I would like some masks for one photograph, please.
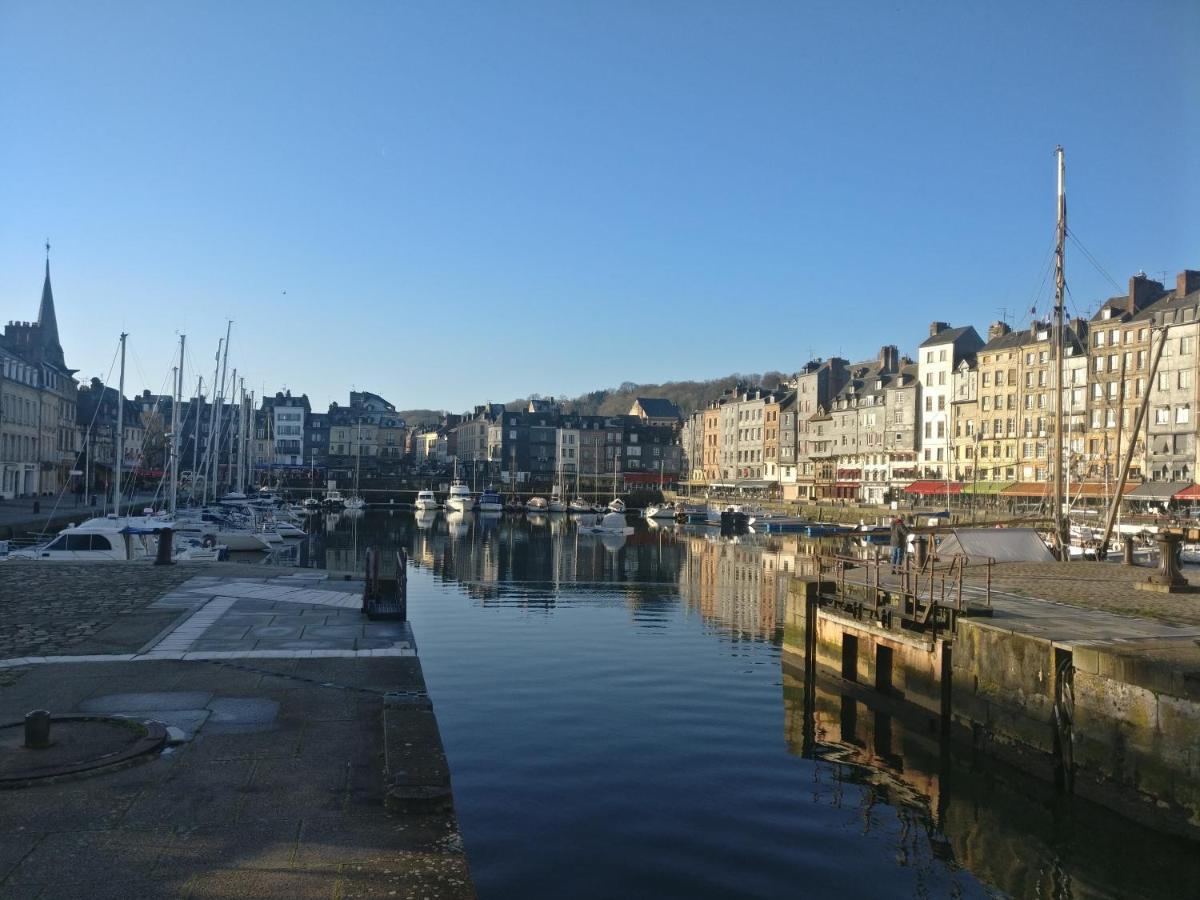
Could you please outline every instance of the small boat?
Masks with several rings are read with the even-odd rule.
[[[781,515],[769,515],[765,516],[752,516],[747,523],[754,528],[756,532],[769,533],[799,533],[810,523],[802,517]]]
[[[419,490],[414,505],[417,512],[436,511],[439,506],[432,490]]]
[[[475,502],[468,486],[459,479],[455,479],[451,485],[446,504],[448,510],[459,512],[467,512],[473,509]]]
[[[360,510],[364,509],[366,505],[364,500],[359,496],[353,496],[344,500],[344,507],[349,510]]]
[[[478,503],[478,508],[481,513],[498,513],[502,511],[504,507],[503,501],[498,491],[490,486],[481,493]]]
[[[644,517],[648,519],[674,519],[676,513],[675,506],[671,503],[649,505],[644,511]]]
[[[549,504],[545,498],[534,496],[525,505],[526,512],[538,514],[541,513],[547,513],[549,510]]]
[[[581,498],[577,497],[568,504],[568,512],[572,514],[588,514],[594,511],[592,505]]]
[[[321,501],[314,497],[308,497],[301,502],[304,509],[310,511],[318,509],[321,507]]]
[[[675,514],[675,518],[677,522],[703,522],[707,516],[707,510],[703,505],[691,504],[676,505]]]
[[[579,527],[580,533],[591,534],[608,534],[625,535],[634,533],[634,529],[627,524],[623,513],[609,512],[599,519],[585,522],[581,521]]]
[[[608,512],[623,514],[626,510],[626,506],[623,500],[619,498],[615,498],[608,503],[607,508]]]
[[[328,506],[339,507],[344,505],[345,499],[337,490],[331,490],[326,493],[324,500],[324,505]]]

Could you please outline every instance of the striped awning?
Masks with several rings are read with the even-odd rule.
[[[964,486],[960,483],[930,480],[921,480],[908,485],[904,490],[905,493],[922,496],[940,495],[944,496],[947,494],[956,495],[962,492]]]
[[[1048,496],[1053,490],[1053,486],[1046,482],[1016,482],[1001,491],[1002,495],[1006,497],[1037,497]]]
[[[1126,494],[1130,499],[1151,500],[1170,500],[1178,493],[1191,486],[1187,483],[1175,482],[1145,482]]]
[[[980,481],[962,485],[962,493],[967,494],[990,495],[998,494],[1014,484],[1014,482],[1008,481]]]

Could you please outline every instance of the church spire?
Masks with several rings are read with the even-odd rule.
[[[61,366],[65,366],[59,336],[50,277],[49,260],[50,243],[47,238],[46,245],[46,264],[45,277],[37,321],[39,334],[39,340],[44,351],[49,359]]]

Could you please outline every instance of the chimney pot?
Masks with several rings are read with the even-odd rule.
[[[936,321],[931,323],[929,331],[929,336],[932,337],[937,335],[948,328],[950,326],[945,322]]]
[[[1200,289],[1200,271],[1194,270],[1184,270],[1177,275],[1176,296],[1181,298]]]
[[[1006,323],[1002,321],[996,321],[989,326],[988,333],[988,341],[991,342],[1010,333],[1012,328]]]

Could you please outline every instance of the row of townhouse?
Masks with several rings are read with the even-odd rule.
[[[77,410],[79,385],[74,376],[77,371],[67,367],[59,339],[48,259],[38,316],[35,322],[9,321],[0,340],[0,498],[56,493],[70,486],[80,447],[80,433]]]
[[[570,483],[577,481],[590,487],[618,478],[626,484],[676,481],[679,476],[682,456],[676,433],[679,420],[678,409],[669,401],[653,398],[636,398],[627,414],[614,416],[584,415],[566,412],[553,398],[530,400],[523,409],[510,410],[500,403],[477,406],[473,412],[417,436],[417,444],[426,443],[442,455],[432,463],[457,466],[465,473],[509,483],[558,477]]]
[[[1130,279],[1128,293],[1106,300],[1091,320],[1075,319],[1064,325],[1063,384],[1058,386],[1052,323],[1039,320],[1017,332],[1001,321],[991,325],[984,339],[973,327],[934,322],[912,359],[885,345],[875,358],[852,363],[840,358],[813,361],[775,388],[738,386],[687,418],[680,431],[684,470],[690,481],[714,487],[772,491],[789,500],[883,503],[904,494],[1004,493],[1011,497],[1044,498],[1053,478],[1056,402],[1063,405],[1064,476],[1076,496],[1103,496],[1115,486],[1123,457],[1133,450],[1129,467],[1130,494],[1145,500],[1166,500],[1190,489],[1196,480],[1197,456],[1195,409],[1200,400],[1200,272],[1180,272],[1173,290],[1141,274]],[[1135,432],[1137,412],[1145,399],[1148,411]]]

